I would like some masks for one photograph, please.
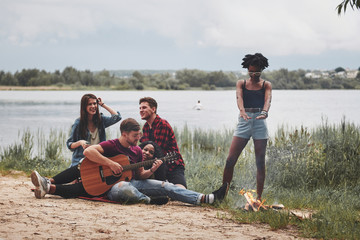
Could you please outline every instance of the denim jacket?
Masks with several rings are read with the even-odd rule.
[[[79,126],[80,122],[80,118],[77,118],[72,126],[70,137],[68,139],[66,143],[67,147],[73,152],[71,166],[74,166],[78,164],[82,158],[84,158],[83,152],[84,150],[82,146],[80,146],[74,149],[71,149],[71,144],[78,141],[82,139],[80,135],[80,131]],[[106,128],[120,121],[121,120],[121,116],[119,112],[117,110],[117,114],[111,115],[111,117],[103,116],[102,112],[101,115],[101,123],[102,123],[99,129],[98,128],[99,134],[100,142],[105,141],[106,141],[106,137],[105,128]],[[90,142],[90,134],[88,130],[86,136],[85,140]]]

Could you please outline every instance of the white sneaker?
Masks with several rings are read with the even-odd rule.
[[[35,197],[39,199],[43,198],[48,192],[49,194],[50,186],[51,184],[49,179],[46,178],[41,176],[37,171],[33,171],[31,174],[31,178],[32,182],[36,188],[34,191]]]

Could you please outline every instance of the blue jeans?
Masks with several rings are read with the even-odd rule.
[[[200,205],[199,204],[198,200],[202,194],[186,189],[184,189],[173,184],[168,182],[150,179],[144,180],[132,180],[129,182],[122,181],[114,185],[108,193],[107,195],[109,199],[113,201],[130,202],[141,202],[150,203],[150,197],[157,197],[166,196],[174,200],[196,205]]]

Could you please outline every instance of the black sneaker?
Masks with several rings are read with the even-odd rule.
[[[211,193],[215,194],[214,195],[214,202],[218,201],[222,201],[225,197],[228,191],[229,185],[229,183],[225,182],[219,189]]]
[[[163,205],[168,203],[169,199],[168,197],[151,197],[150,204],[161,205]]]

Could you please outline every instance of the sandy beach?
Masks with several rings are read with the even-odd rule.
[[[229,219],[229,214],[223,211],[208,207],[194,206],[174,201],[162,206],[140,204],[126,205],[102,202],[97,202],[80,199],[64,199],[56,196],[46,195],[44,199],[36,199],[30,189],[33,188],[30,178],[22,174],[12,174],[0,177],[0,192],[2,197],[0,201],[0,239],[300,239],[295,229],[287,229],[272,231],[268,225],[262,224],[239,224]]]

